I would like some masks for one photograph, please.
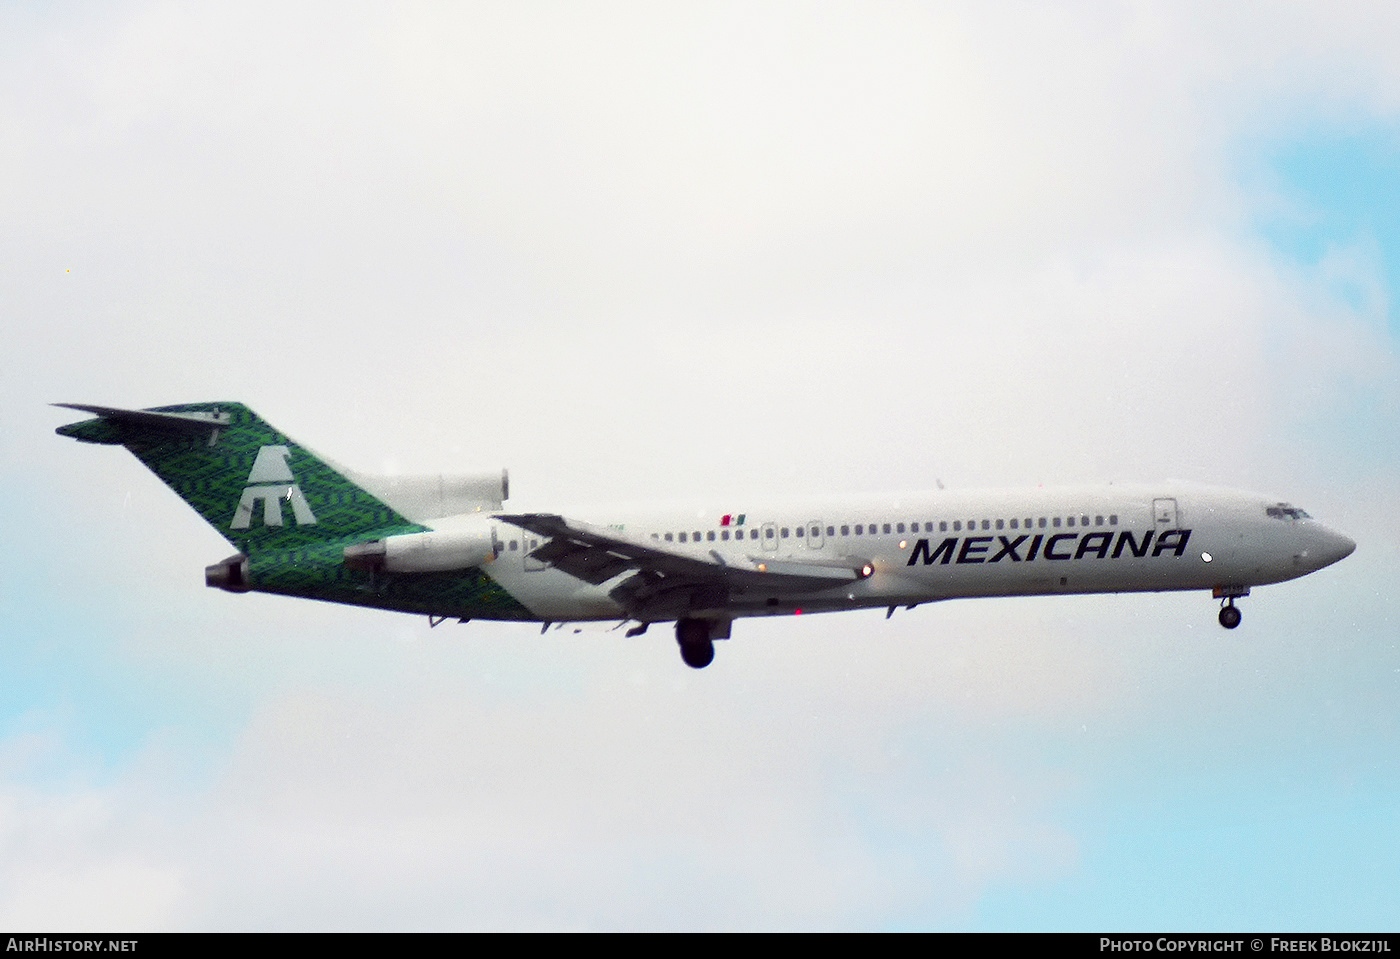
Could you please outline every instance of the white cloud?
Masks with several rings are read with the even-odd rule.
[[[923,769],[919,755],[851,753],[869,741],[870,729],[849,741],[839,714],[813,689],[807,706],[826,714],[816,721],[793,701],[742,710],[724,690],[607,684],[581,702],[528,693],[521,702],[480,704],[436,692],[387,702],[382,695],[302,691],[270,702],[256,715],[221,774],[207,789],[151,791],[140,784],[181,778],[178,769],[151,760],[119,786],[38,791],[7,786],[2,909],[15,925],[72,928],[829,928],[885,922],[907,910],[953,918],[997,877],[1054,877],[1073,867],[1073,842],[1047,815],[1045,799],[1061,787],[994,761],[957,759],[951,772]]]

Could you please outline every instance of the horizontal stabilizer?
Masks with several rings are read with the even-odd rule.
[[[205,435],[230,424],[230,414],[216,411],[175,413],[144,410],[137,411],[82,404],[57,403],[52,405],[94,414],[99,419],[83,421],[57,428],[56,433],[86,442],[112,444],[121,444],[142,433],[193,435]]]
[[[345,477],[335,467],[260,418],[246,406],[236,402],[212,401],[132,410],[85,404],[54,404],[96,416],[58,428],[56,433],[88,443],[124,446],[203,517],[243,555],[254,559],[263,551],[313,548],[332,540],[381,538],[423,531],[370,492]]]

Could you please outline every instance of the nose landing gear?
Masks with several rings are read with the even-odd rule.
[[[1249,595],[1249,587],[1243,586],[1223,586],[1214,588],[1212,596],[1223,600],[1218,617],[1221,626],[1227,629],[1234,629],[1239,626],[1243,615],[1234,603],[1236,598]]]

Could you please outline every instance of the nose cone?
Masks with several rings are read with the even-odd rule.
[[[1310,543],[1304,554],[1307,564],[1314,569],[1320,569],[1337,562],[1351,554],[1355,548],[1355,542],[1348,536],[1320,524],[1314,524]]]

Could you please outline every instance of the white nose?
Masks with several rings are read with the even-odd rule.
[[[1341,533],[1326,527],[1319,526],[1317,530],[1318,538],[1317,544],[1314,548],[1314,555],[1318,563],[1318,568],[1330,565],[1348,556],[1354,551],[1356,544],[1352,539]]]

